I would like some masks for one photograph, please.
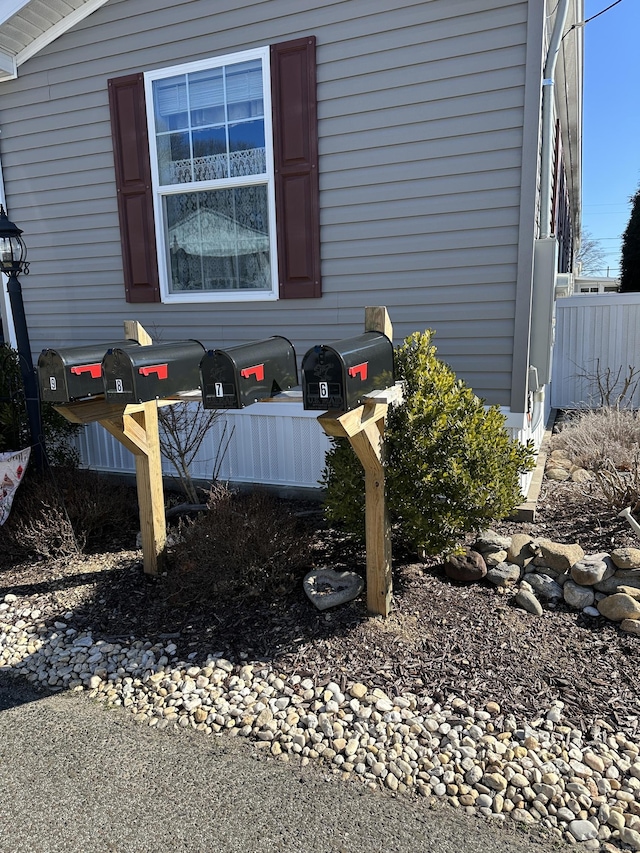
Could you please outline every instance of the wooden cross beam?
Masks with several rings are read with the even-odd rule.
[[[95,399],[64,404],[54,407],[71,422],[83,424],[97,422],[129,450],[134,454],[136,467],[136,482],[139,508],[144,572],[155,576],[163,566],[166,555],[166,528],[161,459],[158,426],[158,405],[172,405],[176,400],[166,400],[124,405],[112,404],[103,399]],[[137,321],[125,321],[124,326],[125,339],[137,340],[140,345],[152,345],[152,339]]]

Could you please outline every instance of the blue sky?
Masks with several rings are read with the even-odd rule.
[[[606,274],[609,264],[611,275],[619,275],[620,239],[629,219],[630,207],[628,200],[640,183],[640,0],[624,0],[586,25],[584,30],[585,50],[583,165],[583,227],[599,240],[606,255],[605,266],[599,274]],[[585,0],[585,20],[604,9],[614,0]]]

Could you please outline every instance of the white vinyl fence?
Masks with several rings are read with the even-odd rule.
[[[301,403],[283,402],[279,403],[257,403],[246,409],[223,412],[208,431],[200,450],[190,469],[193,479],[210,482],[221,447],[232,432],[228,447],[219,468],[219,479],[235,483],[262,483],[285,487],[318,488],[329,440],[317,421],[317,412],[305,411]],[[81,432],[78,442],[82,463],[95,470],[122,473],[135,473],[135,457],[98,424],[90,424]],[[163,459],[163,471],[166,476],[177,476],[170,463]]]
[[[620,391],[625,377],[629,375],[629,369],[638,372],[635,378],[640,380],[640,293],[620,294],[579,295],[558,299],[556,303],[556,319],[551,388],[551,404],[556,409],[596,407],[602,403],[595,379],[596,375],[612,388],[611,403]],[[635,391],[627,404],[636,409],[640,408],[640,382],[635,382]],[[618,382],[614,385],[614,379],[618,376]]]

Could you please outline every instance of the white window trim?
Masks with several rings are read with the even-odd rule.
[[[204,60],[195,61],[144,73],[144,80],[152,182],[153,204],[161,302],[169,304],[234,303],[274,301],[279,298],[278,262],[277,251],[272,112],[270,77],[270,52],[267,46]],[[171,292],[169,278],[169,255],[164,224],[163,198],[172,193],[194,192],[212,189],[212,182],[195,182],[176,185],[170,190],[160,191],[153,96],[153,81],[185,73],[190,73],[245,61],[256,59],[262,60],[266,170],[266,178],[250,176],[218,180],[215,185],[218,189],[248,185],[266,184],[269,221],[269,237],[271,280],[271,291],[207,291]]]

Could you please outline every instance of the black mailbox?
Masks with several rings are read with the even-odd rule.
[[[116,342],[56,349],[49,348],[42,351],[38,359],[38,372],[41,400],[53,403],[65,403],[75,400],[105,394],[102,378],[102,360],[107,350],[117,347],[124,349],[135,348],[140,345],[135,341],[124,340]]]
[[[317,345],[307,352],[302,361],[303,408],[310,410],[330,410],[347,411],[355,408],[363,402],[363,397],[375,390],[382,390],[394,384],[393,344],[383,333],[374,331],[365,333],[359,336],[325,345]]]
[[[298,383],[295,351],[291,343],[284,337],[275,336],[267,339],[229,348],[210,350],[203,356],[200,365],[200,381],[203,405],[205,409],[229,408],[238,409],[253,404],[261,399],[289,389]]]
[[[195,340],[149,345],[134,349],[115,347],[107,351],[102,361],[102,370],[105,394],[108,401],[114,403],[139,403],[167,397],[183,392],[197,390],[199,385],[199,363],[204,351],[203,345]]]

